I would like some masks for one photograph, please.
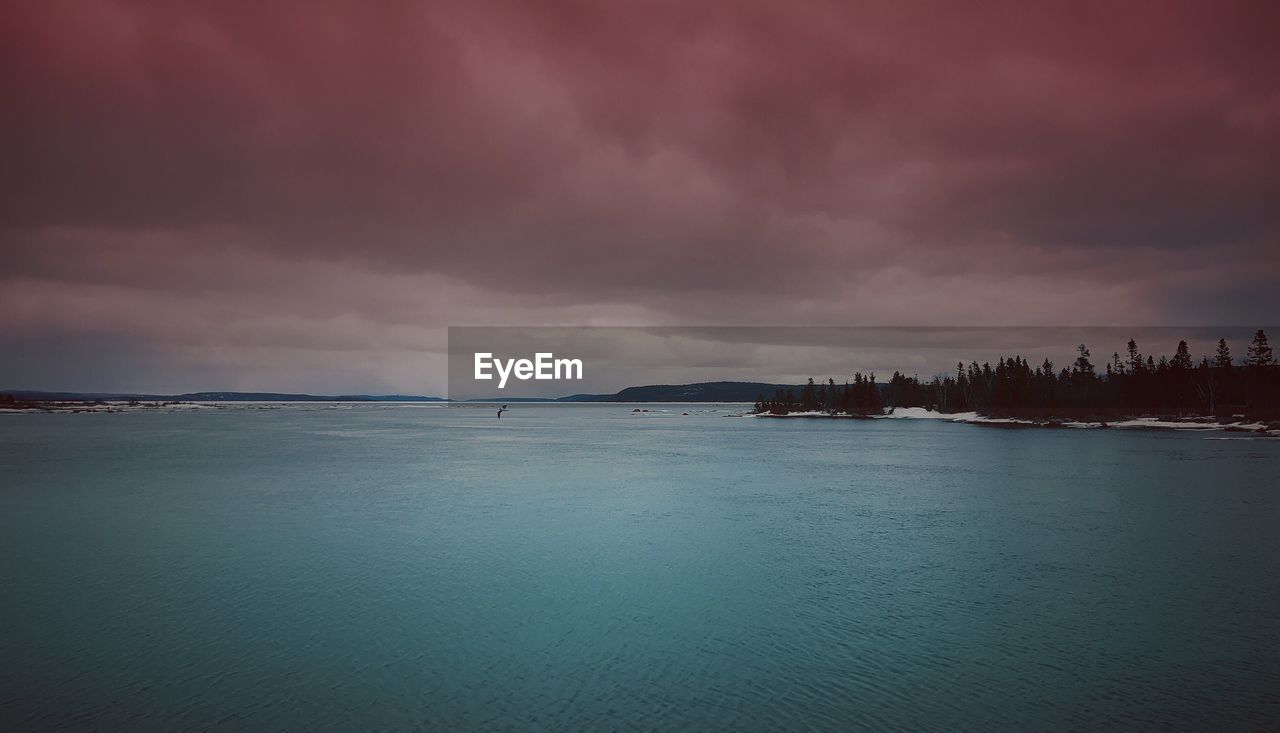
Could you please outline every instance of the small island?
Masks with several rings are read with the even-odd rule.
[[[799,389],[778,388],[771,397],[759,394],[751,414],[762,417],[818,417],[868,419],[887,417],[934,417],[987,425],[1055,427],[1200,427],[1255,431],[1272,434],[1280,430],[1280,370],[1264,330],[1257,330],[1242,363],[1237,364],[1224,338],[1219,340],[1215,354],[1194,361],[1185,340],[1179,342],[1172,357],[1144,355],[1132,339],[1099,370],[1087,345],[1077,347],[1078,356],[1069,366],[1058,369],[1047,359],[1035,366],[1020,355],[999,358],[996,364],[957,363],[955,375],[937,376],[928,382],[896,372],[885,384],[878,383],[874,374],[855,373],[852,381],[838,384],[831,378],[824,384],[811,380]]]

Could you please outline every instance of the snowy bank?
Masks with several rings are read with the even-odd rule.
[[[1240,421],[1225,423],[1208,418],[1189,418],[1185,420],[1170,420],[1152,417],[1128,418],[1109,422],[1050,419],[1034,419],[986,416],[976,412],[945,413],[920,407],[894,407],[885,409],[884,415],[866,416],[830,413],[822,411],[794,412],[780,415],[765,413],[754,414],[755,417],[767,417],[771,418],[790,417],[810,418],[936,420],[948,422],[991,426],[1092,429],[1106,428],[1193,431],[1220,431],[1247,432],[1266,437],[1280,437],[1280,428],[1273,424]]]

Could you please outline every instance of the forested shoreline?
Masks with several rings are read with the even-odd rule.
[[[998,358],[996,365],[958,362],[954,373],[925,380],[895,372],[886,383],[878,383],[875,374],[855,373],[852,380],[839,385],[831,378],[824,384],[813,381],[796,390],[779,389],[770,397],[759,395],[753,410],[756,414],[779,415],[810,413],[855,417],[881,415],[886,407],[918,407],[945,413],[975,412],[983,416],[1046,419],[1115,419],[1150,415],[1193,416],[1245,415],[1271,419],[1280,418],[1280,370],[1264,330],[1257,330],[1242,359],[1235,358],[1226,339],[1219,339],[1215,353],[1194,360],[1185,340],[1179,342],[1172,357],[1144,354],[1133,339],[1098,364],[1088,346],[1080,344],[1074,362],[1058,369],[1049,359],[1035,365],[1020,355]]]

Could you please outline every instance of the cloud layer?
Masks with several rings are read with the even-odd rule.
[[[0,277],[0,326],[27,347],[0,375],[11,386],[114,388],[127,376],[142,387],[425,391],[441,385],[442,326],[472,324],[1249,324],[1273,312],[1280,279],[1280,54],[1272,36],[1280,14],[1270,3],[989,3],[961,10],[948,4],[751,3],[431,3],[177,4],[84,2],[10,5],[0,23],[0,82],[9,111],[0,118],[0,222],[6,266]],[[53,370],[71,354],[101,355],[104,341],[118,345],[122,363]]]

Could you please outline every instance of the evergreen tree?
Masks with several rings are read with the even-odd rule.
[[[1127,342],[1128,366],[1130,374],[1139,374],[1143,369],[1143,363],[1141,354],[1139,352],[1136,342],[1132,338]]]
[[[1232,365],[1232,358],[1230,350],[1225,339],[1220,339],[1218,344],[1213,366],[1219,368],[1226,369],[1230,369]]]
[[[1074,370],[1080,374],[1083,378],[1092,378],[1094,375],[1094,367],[1090,360],[1090,353],[1086,345],[1082,343],[1077,347],[1078,357],[1074,364]]]
[[[1253,340],[1247,350],[1246,365],[1255,369],[1264,368],[1275,363],[1273,353],[1264,330],[1260,329],[1256,333]]]
[[[1176,352],[1171,364],[1174,369],[1189,370],[1193,368],[1193,363],[1186,340],[1180,340]]]

